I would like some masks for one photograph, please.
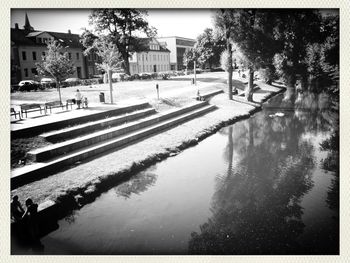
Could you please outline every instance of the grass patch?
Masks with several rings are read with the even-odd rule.
[[[44,139],[40,137],[36,136],[37,137],[24,138],[20,138],[12,140],[11,141],[11,168],[15,168],[23,166],[31,162],[27,157],[27,153],[31,150],[49,145],[51,144]]]

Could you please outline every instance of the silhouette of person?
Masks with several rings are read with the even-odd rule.
[[[75,95],[76,102],[78,107],[77,109],[80,109],[82,101],[82,95],[79,90],[78,88]]]
[[[31,240],[32,241],[37,241],[39,236],[38,233],[37,215],[37,211],[38,205],[34,203],[33,202],[29,197],[25,202],[25,204],[27,208],[25,212],[22,217],[23,220],[25,220],[26,225],[29,236],[29,237]]]
[[[25,212],[21,204],[18,200],[18,196],[16,195],[14,196],[13,197],[11,203],[11,216],[16,222],[20,221],[22,217]]]

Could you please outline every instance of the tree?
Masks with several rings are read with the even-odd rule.
[[[285,83],[288,89],[287,98],[293,95],[297,79],[301,77],[304,83],[308,77],[306,60],[314,56],[316,59],[318,46],[313,44],[325,42],[326,34],[322,33],[321,20],[322,20],[319,11],[310,9],[294,9],[292,10],[275,10],[274,18],[275,20],[274,33],[275,39],[283,43],[283,45],[280,50],[274,57],[273,63],[279,76]],[[315,52],[311,52],[313,48]],[[309,57],[308,54],[308,48],[309,50]]]
[[[94,33],[98,35],[101,34],[108,35],[116,46],[120,53],[123,60],[123,67],[126,73],[130,75],[129,58],[131,53],[139,50],[142,46],[135,33],[142,32],[148,36],[153,37],[156,35],[156,31],[153,27],[149,27],[148,23],[145,19],[147,12],[143,10],[129,9],[98,9],[93,11],[89,18],[89,23],[94,26]]]
[[[108,78],[109,82],[111,103],[113,103],[113,95],[112,76],[112,72],[121,68],[123,60],[119,51],[116,44],[112,40],[109,36],[100,35],[98,36],[93,35],[89,30],[85,30],[82,35],[81,41],[85,48],[84,54],[86,55],[92,52],[96,54],[100,57],[102,62],[96,64],[99,68],[108,73]]]
[[[198,51],[199,56],[198,61],[202,67],[208,66],[211,69],[213,65],[219,65],[220,63],[219,59],[222,52],[225,46],[224,43],[221,38],[216,38],[216,36],[212,28],[206,28],[202,34],[201,34],[197,37],[197,41],[195,47]]]
[[[224,50],[221,54],[220,58],[220,62],[221,68],[225,70],[226,71],[228,71],[229,67],[230,60],[232,60],[232,62],[235,66],[238,65],[241,67],[245,68],[248,67],[247,63],[247,59],[242,52],[238,46],[234,43],[233,42],[231,46],[232,48],[231,52],[229,52],[226,50]]]
[[[227,61],[228,83],[228,96],[229,100],[232,100],[232,92],[237,93],[237,89],[232,90],[232,75],[233,71],[232,58],[232,50],[231,41],[233,36],[232,35],[233,31],[232,31],[234,24],[232,18],[229,13],[230,11],[226,9],[222,9],[218,11],[217,11],[214,17],[215,26],[216,26],[221,33],[223,41],[224,41],[226,45],[226,49],[228,53],[227,56]]]
[[[68,52],[62,52],[63,48],[57,41],[49,41],[47,45],[48,51],[46,55],[47,56],[43,56],[43,62],[39,63],[36,63],[38,73],[45,76],[49,75],[56,80],[57,87],[59,94],[59,99],[62,104],[60,85],[62,81],[71,75],[75,73],[73,62],[69,59]]]
[[[186,69],[194,67],[194,62],[198,63],[198,59],[199,55],[198,50],[195,49],[197,48],[192,48],[187,50],[186,50],[183,56],[183,62]]]

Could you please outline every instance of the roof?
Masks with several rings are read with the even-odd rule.
[[[194,39],[182,37],[176,36],[170,36],[166,37],[157,37],[157,39],[168,38],[182,39],[185,40],[192,41],[196,42],[196,40]]]
[[[15,45],[28,46],[46,46],[46,44],[44,43],[37,43],[35,37],[43,33],[47,33],[49,34],[63,46],[68,46],[72,48],[81,48],[83,47],[79,40],[80,40],[80,36],[76,34],[65,33],[46,31],[27,31],[29,30],[11,28],[11,40]]]
[[[138,50],[141,51],[146,52],[150,51],[165,52],[170,52],[170,50],[161,45],[161,43],[154,38],[143,38],[139,39],[139,42],[143,47]],[[149,45],[151,41],[153,41],[157,43],[161,49],[157,50],[150,49],[150,45]]]

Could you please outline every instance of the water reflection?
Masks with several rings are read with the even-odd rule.
[[[293,103],[283,100],[283,95],[275,98],[264,107],[264,111],[258,113],[253,117],[222,129],[197,145],[144,171],[138,173],[129,180],[111,188],[92,203],[84,206],[73,215],[71,221],[61,221],[59,230],[44,239],[46,249],[49,254],[200,254],[336,254],[339,247],[338,235],[339,213],[338,180],[333,175],[339,159],[339,154],[332,145],[340,139],[329,137],[337,132],[337,104],[329,102],[322,94],[316,97],[312,94],[302,93]]]
[[[157,178],[157,175],[153,173],[139,173],[139,174],[133,177],[129,180],[120,185],[115,188],[115,191],[118,197],[121,196],[125,198],[129,198],[131,194],[138,194],[145,191],[156,182]]]
[[[208,221],[200,226],[200,232],[192,232],[189,244],[189,254],[309,254],[310,252],[300,245],[297,238],[303,231],[305,225],[302,221],[303,209],[300,205],[301,199],[313,187],[312,173],[315,168],[315,146],[306,134],[310,132],[314,134],[330,130],[335,120],[331,118],[329,101],[325,99],[322,94],[318,96],[304,93],[297,98],[293,104],[278,97],[272,104],[285,112],[285,118],[270,118],[268,110],[244,122],[235,124],[233,132],[232,126],[224,129],[222,133],[227,135],[228,139],[224,153],[228,169],[226,174],[217,176],[216,192],[213,197],[211,207],[213,215]],[[312,248],[314,252],[323,253]],[[337,197],[332,199],[337,203]]]

